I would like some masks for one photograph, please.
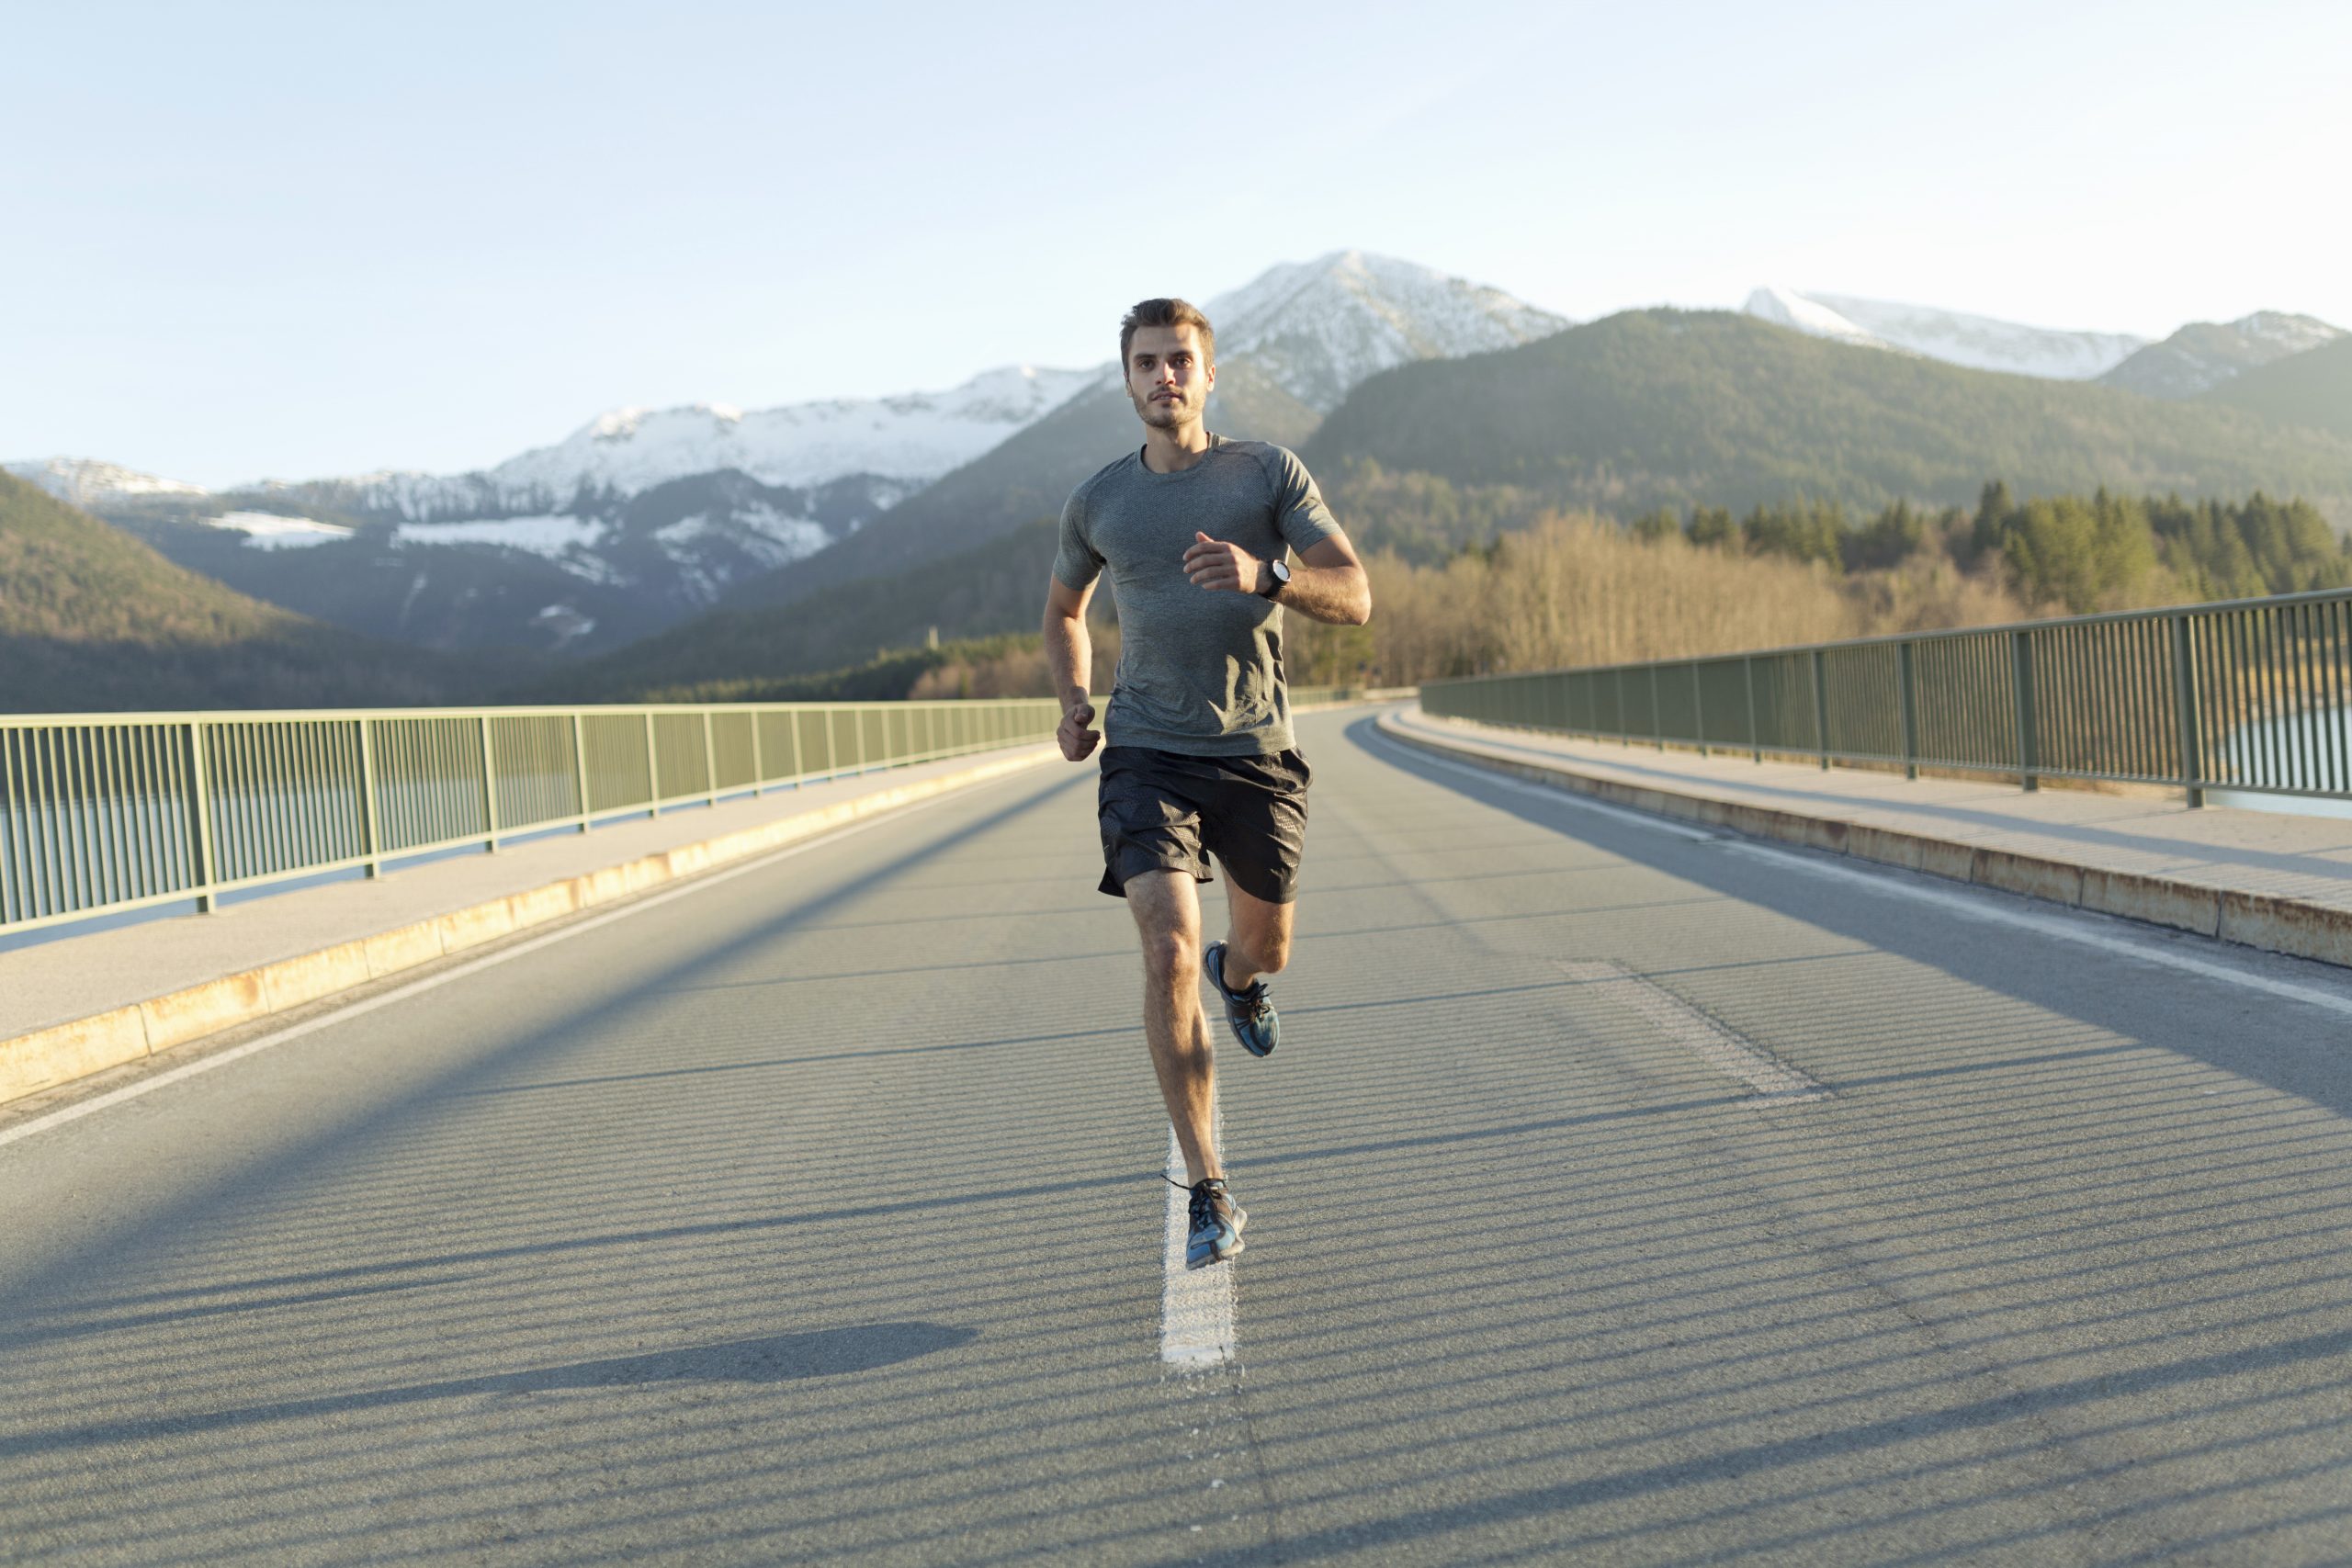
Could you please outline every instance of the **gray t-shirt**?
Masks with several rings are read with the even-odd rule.
[[[1250,593],[1204,590],[1189,581],[1183,559],[1198,531],[1271,561],[1342,533],[1296,456],[1277,445],[1210,436],[1211,447],[1192,468],[1165,475],[1148,468],[1138,449],[1097,472],[1074,491],[1063,512],[1054,576],[1066,586],[1080,591],[1107,569],[1120,619],[1123,645],[1104,729],[1108,746],[1139,746],[1202,756],[1262,755],[1290,750],[1294,743],[1282,659],[1283,606]]]

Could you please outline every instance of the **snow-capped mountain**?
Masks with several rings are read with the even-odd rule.
[[[1571,323],[1493,288],[1480,286],[1407,261],[1347,250],[1303,263],[1278,265],[1244,287],[1219,296],[1203,307],[1216,327],[1220,363],[1246,356],[1269,378],[1317,412],[1329,413],[1357,385],[1380,371],[1417,359],[1456,356],[1512,347],[1558,332]]]
[[[601,414],[556,445],[526,452],[489,469],[454,477],[396,471],[295,483],[272,480],[255,488],[300,498],[314,498],[362,515],[414,523],[454,522],[569,513],[606,506],[678,479],[732,468],[769,487],[806,490],[868,475],[883,505],[982,453],[1047,412],[1093,378],[1093,372],[1010,367],[991,370],[945,392],[810,402],[747,412],[718,403],[659,410],[624,408]]]
[[[2254,368],[2285,359],[2345,336],[2343,331],[2312,316],[2260,310],[2232,322],[2192,322],[2163,340],[2144,347],[2101,377],[2104,382],[2149,396],[2173,400],[2189,399]]]
[[[1803,294],[1781,287],[1756,289],[1746,303],[1746,313],[1815,335],[1862,345],[1899,350],[1967,367],[2058,379],[2092,379],[2110,370],[2149,342],[2133,334],[2045,329],[1941,309],[1823,293]]]
[[[14,461],[0,465],[6,472],[31,482],[70,504],[88,509],[122,498],[162,496],[201,497],[208,493],[199,486],[143,473],[123,466],[95,459],[59,457],[42,460]]]

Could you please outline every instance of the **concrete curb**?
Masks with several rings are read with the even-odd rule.
[[[525,929],[697,875],[810,836],[945,793],[1000,778],[1058,757],[1058,750],[1046,747],[867,795],[458,909],[359,940],[270,964],[85,1018],[0,1041],[0,1105],[60,1085],[497,940]]]
[[[2194,933],[2252,948],[2341,965],[2352,965],[2352,912],[2283,896],[2225,889],[2162,875],[2127,873],[1825,817],[1817,817],[1652,786],[1640,786],[1487,750],[1468,736],[1451,743],[1406,727],[1390,713],[1377,718],[1381,732],[1401,744],[1608,803],[1728,829],[1750,837],[1802,846]]]

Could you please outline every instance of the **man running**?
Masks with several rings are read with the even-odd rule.
[[[1188,1268],[1237,1256],[1247,1214],[1231,1199],[1215,1140],[1215,1063],[1197,986],[1206,978],[1244,1049],[1261,1057],[1275,1049],[1280,1026],[1264,981],[1286,964],[1305,832],[1308,766],[1295,747],[1282,660],[1283,608],[1330,623],[1363,625],[1372,608],[1367,576],[1302,463],[1284,447],[1210,434],[1202,421],[1216,378],[1214,329],[1198,309],[1179,299],[1143,300],[1124,317],[1120,343],[1125,389],[1146,430],[1144,445],[1086,479],[1066,503],[1044,621],[1046,651],[1064,714],[1057,738],[1067,759],[1082,761],[1103,738],[1089,698],[1091,647],[1083,615],[1099,574],[1110,572],[1123,637],[1102,753],[1099,812],[1106,869],[1099,890],[1125,899],[1139,930],[1146,976],[1144,1018],[1148,1043],[1191,1186]],[[1225,867],[1230,922],[1226,939],[1203,947],[1197,884],[1211,881],[1210,856]]]

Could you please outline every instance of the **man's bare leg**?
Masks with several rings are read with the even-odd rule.
[[[1224,1176],[1214,1139],[1216,1096],[1214,1057],[1198,992],[1201,964],[1200,911],[1195,884],[1189,873],[1157,871],[1128,877],[1124,889],[1141,938],[1145,974],[1144,1015],[1148,1043],[1190,1183]]]
[[[1229,874],[1225,878],[1229,917],[1228,936],[1226,942],[1224,981],[1230,989],[1240,991],[1259,977],[1277,974],[1286,966],[1290,950],[1294,903],[1273,903],[1257,897],[1238,886]]]

